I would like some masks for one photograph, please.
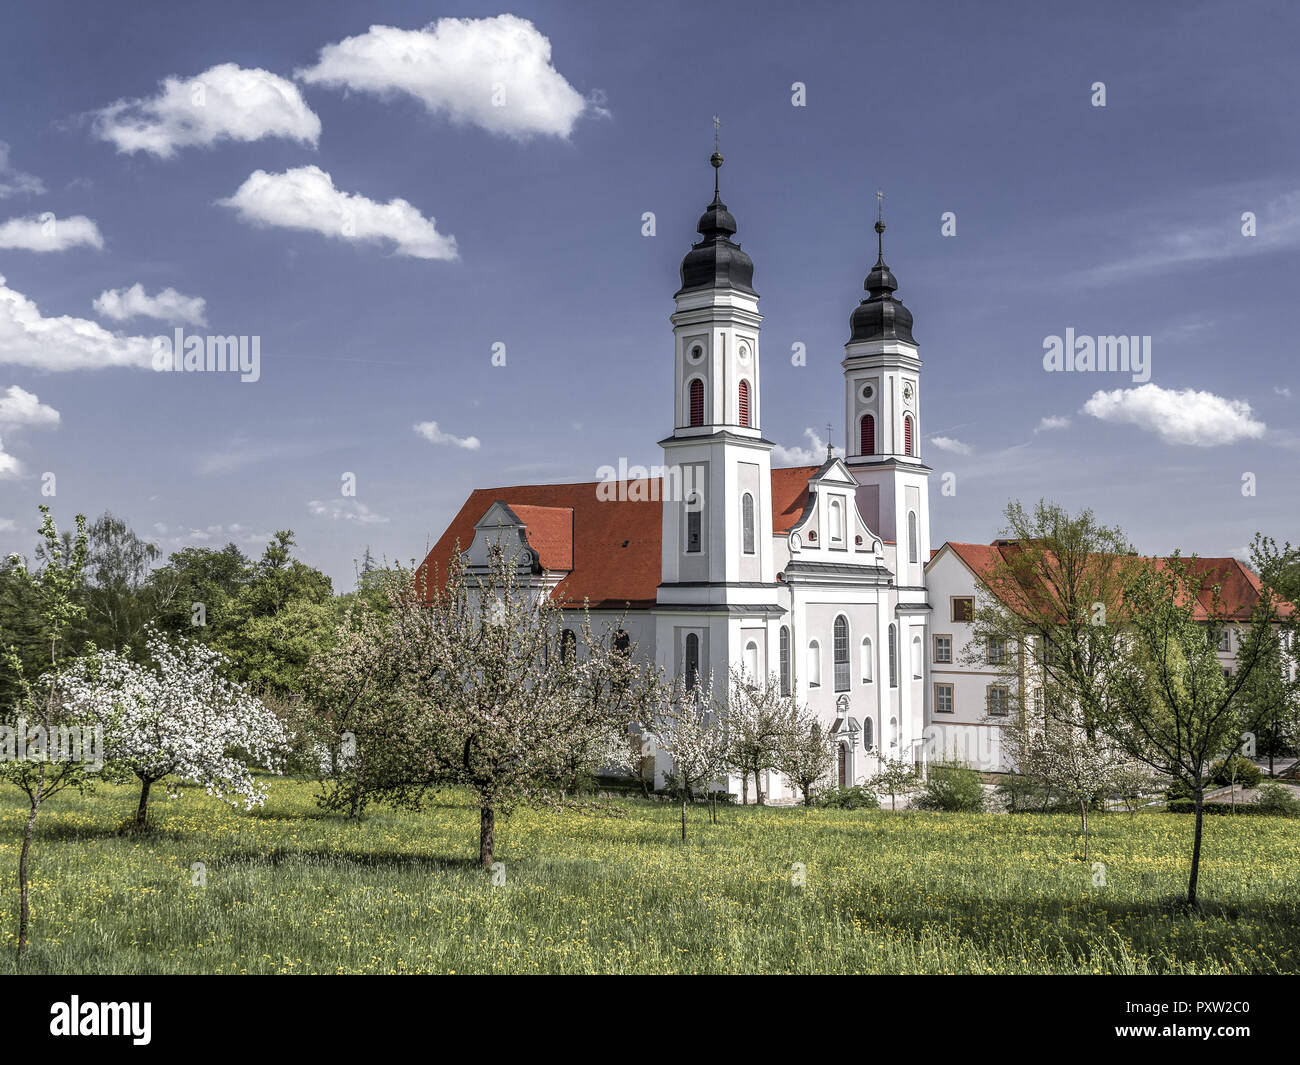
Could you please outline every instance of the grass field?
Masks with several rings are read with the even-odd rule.
[[[1185,888],[1192,819],[1164,814],[1096,816],[1089,862],[1081,862],[1076,820],[1068,816],[978,815],[732,808],[712,827],[703,808],[692,812],[691,841],[681,845],[674,806],[630,800],[612,802],[620,817],[522,809],[498,826],[498,858],[506,864],[503,886],[475,867],[477,816],[465,796],[450,792],[423,814],[378,811],[359,825],[317,812],[311,783],[274,780],[268,805],[253,814],[232,811],[195,791],[176,801],[156,800],[157,832],[145,837],[118,836],[116,829],[134,809],[135,793],[107,787],[89,797],[59,796],[42,809],[34,851],[32,944],[23,971],[101,973],[567,972],[1271,973],[1300,971],[1300,821],[1261,817],[1208,819],[1202,880],[1203,913],[1189,916],[1172,903]],[[13,788],[0,787],[0,974],[14,971],[17,854],[25,809]],[[206,866],[206,887],[191,883],[196,861]],[[1105,864],[1105,886],[1094,886],[1094,860]],[[794,886],[795,863],[802,863],[807,884]]]

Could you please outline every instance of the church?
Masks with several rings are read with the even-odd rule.
[[[673,393],[661,398],[673,428],[661,441],[664,476],[638,482],[522,485],[474,491],[424,561],[443,570],[458,544],[474,567],[502,537],[519,544],[526,577],[562,604],[620,624],[635,652],[688,682],[741,665],[751,677],[777,676],[781,689],[812,709],[839,740],[835,775],[842,786],[865,782],[886,758],[924,764],[927,757],[956,756],[987,770],[1004,769],[996,741],[996,718],[1009,703],[995,650],[983,668],[963,660],[980,572],[999,547],[948,542],[932,553],[928,467],[921,457],[922,365],[911,313],[896,295],[898,283],[883,257],[884,223],[877,220],[878,258],[864,281],[866,296],[851,313],[843,361],[844,447],[817,466],[771,467],[773,444],[762,432],[761,322],[752,261],[734,239],[738,224],[718,194],[722,156],[714,151],[715,194],[698,222],[699,239],[682,259],[673,315]],[[1233,559],[1213,559],[1234,573],[1245,598],[1253,575]],[[763,789],[774,800],[792,796],[788,783],[773,771]]]

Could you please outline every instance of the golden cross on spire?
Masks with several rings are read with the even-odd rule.
[[[883,221],[883,192],[879,187],[876,191],[876,197],[878,201],[878,221]]]
[[[717,152],[719,147],[719,133],[720,121],[719,117],[715,114],[712,119],[715,129],[715,152]]]

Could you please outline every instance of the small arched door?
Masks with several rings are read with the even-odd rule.
[[[838,746],[838,783],[841,788],[848,787],[848,749],[846,744],[840,743]]]

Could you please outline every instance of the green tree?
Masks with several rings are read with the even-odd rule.
[[[6,647],[4,657],[20,694],[0,729],[0,778],[15,784],[27,798],[29,809],[19,857],[19,920],[17,952],[20,957],[27,948],[29,919],[29,864],[32,840],[39,811],[46,800],[64,790],[88,785],[84,749],[73,751],[83,728],[93,726],[93,720],[75,718],[62,681],[70,634],[85,620],[83,584],[88,551],[85,517],[77,515],[75,537],[61,538],[48,507],[41,506],[41,566],[33,573],[21,559],[11,558],[11,577],[36,616],[41,649],[23,654],[15,646]],[[20,741],[26,749],[26,757],[8,749]]]

